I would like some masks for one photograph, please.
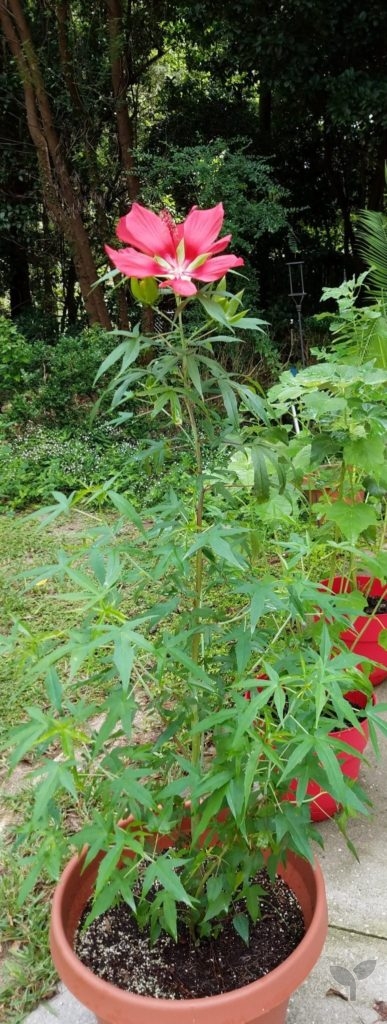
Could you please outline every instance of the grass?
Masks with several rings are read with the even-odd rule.
[[[83,518],[77,514],[67,522],[53,525],[43,532],[25,516],[0,516],[0,632],[4,634],[9,632],[16,618],[21,619],[25,627],[39,633],[51,630],[53,622],[53,600],[55,596],[55,588],[51,582],[43,586],[37,585],[26,590],[27,572],[34,568],[51,561],[55,561],[55,554],[59,546],[70,552],[79,545],[79,535],[84,526]],[[0,660],[0,690],[3,710],[2,723],[4,728],[19,721],[23,715],[26,698],[31,703],[42,696],[42,683],[36,680],[36,692],[29,689],[27,694],[21,678],[19,665],[3,656]],[[61,607],[61,622],[70,624],[74,610]]]
[[[23,870],[22,859],[9,844],[8,832],[21,813],[28,814],[29,803],[28,788],[23,780],[23,765],[16,777],[9,782],[3,772],[2,812],[0,820],[0,1020],[10,1024],[19,1024],[41,999],[48,998],[55,991],[56,973],[53,967],[48,946],[48,927],[51,887],[40,882],[21,907],[18,898]],[[26,571],[52,559],[59,545],[71,551],[77,544],[84,520],[78,515],[59,527],[55,525],[43,534],[25,517],[11,515],[0,516],[0,632],[7,633],[16,617],[21,618],[27,627],[43,631],[52,627],[52,587],[26,589]],[[38,679],[27,690],[19,676],[18,666],[3,656],[0,660],[0,687],[3,729],[23,719],[26,703],[41,703],[44,693],[43,682]],[[69,614],[69,610],[62,610],[62,618]]]
[[[20,907],[18,900],[18,893],[20,888],[21,866],[13,851],[9,851],[6,845],[2,844],[1,852],[2,870],[0,877],[0,931],[3,960],[0,977],[0,1020],[7,1024],[21,1024],[27,1014],[32,1011],[40,1000],[48,998],[54,994],[56,986],[57,976],[51,960],[48,941],[48,930],[51,887],[40,884]]]

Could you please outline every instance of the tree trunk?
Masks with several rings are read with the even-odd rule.
[[[124,52],[124,41],[122,17],[122,5],[121,0],[107,0],[108,23],[110,42],[112,89],[114,98],[120,159],[122,165],[126,173],[129,201],[134,202],[139,192],[139,180],[135,172],[133,153],[135,142],[133,122],[129,115],[128,106],[128,89],[129,79],[127,63]]]
[[[36,149],[43,189],[44,200],[49,214],[65,236],[71,249],[83,299],[91,323],[98,323],[110,330],[111,325],[102,290],[100,286],[92,290],[97,278],[97,273],[87,234],[81,217],[79,196],[73,185],[62,151],[61,142],[54,125],[50,104],[39,66],[30,31],[19,0],[0,0],[0,22],[10,50],[15,59],[24,89],[28,128]]]
[[[77,323],[77,311],[78,311],[75,293],[75,287],[77,280],[75,268],[73,259],[70,259],[67,267],[67,275],[65,285],[65,290],[63,311],[61,321],[61,332],[63,332],[68,324],[70,328]]]
[[[31,311],[33,307],[30,287],[29,264],[28,255],[24,247],[19,245],[14,239],[9,239],[7,244],[8,252],[11,316],[13,319],[26,312]]]

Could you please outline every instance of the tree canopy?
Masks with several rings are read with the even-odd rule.
[[[116,221],[136,198],[181,216],[195,203],[205,206],[223,200],[234,243],[247,262],[254,301],[267,308],[285,290],[285,261],[300,253],[309,265],[309,288],[317,298],[323,284],[338,284],[344,272],[352,273],[356,252],[353,224],[358,208],[382,211],[387,153],[387,6],[377,0],[307,0],[224,0],[221,6],[182,0],[106,0],[102,4],[77,0],[0,0],[0,24],[4,42],[0,52],[1,138],[0,280],[12,318],[43,318],[51,334],[81,322],[127,325],[128,299],[124,289],[106,290],[94,284],[107,268],[103,245],[113,241]]]

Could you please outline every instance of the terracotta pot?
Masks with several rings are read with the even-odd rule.
[[[331,503],[339,500],[339,492],[326,488],[321,489],[315,488],[303,488],[310,504],[314,504],[320,501],[324,495]],[[344,496],[343,499],[345,503],[351,505],[351,504],[363,502],[365,497],[365,490],[360,490],[352,497],[348,496]]]
[[[367,718],[360,721],[361,731],[350,725],[340,730],[335,731],[330,734],[341,740],[354,749],[353,755],[343,751],[338,751],[337,756],[343,775],[353,780],[357,780],[360,772],[361,758],[369,739],[369,727]],[[307,796],[313,797],[310,803],[310,811],[311,821],[320,822],[332,817],[340,810],[340,806],[329,793],[325,791],[315,782],[311,781],[307,788]],[[345,696],[354,707],[365,708],[367,701],[367,696],[359,691],[350,691]],[[284,798],[291,801],[295,801],[295,793],[297,786],[297,781],[295,778],[290,784],[290,793]],[[372,703],[376,703],[374,694]]]
[[[92,891],[100,859],[96,859],[82,872],[84,857],[73,857],[64,871],[54,894],[51,919],[50,938],[52,956],[60,977],[78,1000],[95,1013],[99,1024],[259,1024],[284,1024],[289,997],[307,977],[321,953],[327,932],[327,908],[323,876],[318,863],[313,866],[291,852],[286,867],[279,870],[299,900],[304,916],[306,933],[300,944],[286,960],[268,975],[244,987],[216,996],[178,1001],[140,996],[124,991],[97,977],[80,962],[73,949],[74,938],[80,918]]]
[[[340,633],[340,637],[349,648],[361,657],[365,657],[379,664],[371,671],[370,681],[375,686],[380,684],[387,676],[387,650],[379,644],[378,639],[380,633],[383,629],[387,629],[387,613],[381,614],[361,615],[356,618],[349,628]],[[382,583],[379,579],[372,579],[365,575],[357,575],[356,580],[357,589],[373,597],[382,597],[387,599],[387,585]],[[348,578],[337,576],[330,580],[323,580],[321,584],[336,594],[347,593],[353,591],[353,584]]]
[[[312,475],[303,477],[302,488],[310,504],[318,503],[324,495],[330,502],[334,502],[338,500],[340,496],[337,488],[328,485],[317,488]],[[343,498],[344,502],[348,504],[359,503],[365,500],[365,490],[359,489],[354,495],[346,494]]]

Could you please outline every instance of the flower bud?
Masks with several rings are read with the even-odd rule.
[[[154,305],[160,295],[158,286],[155,279],[152,277],[148,277],[141,280],[133,277],[131,279],[131,289],[133,297],[143,305]]]

